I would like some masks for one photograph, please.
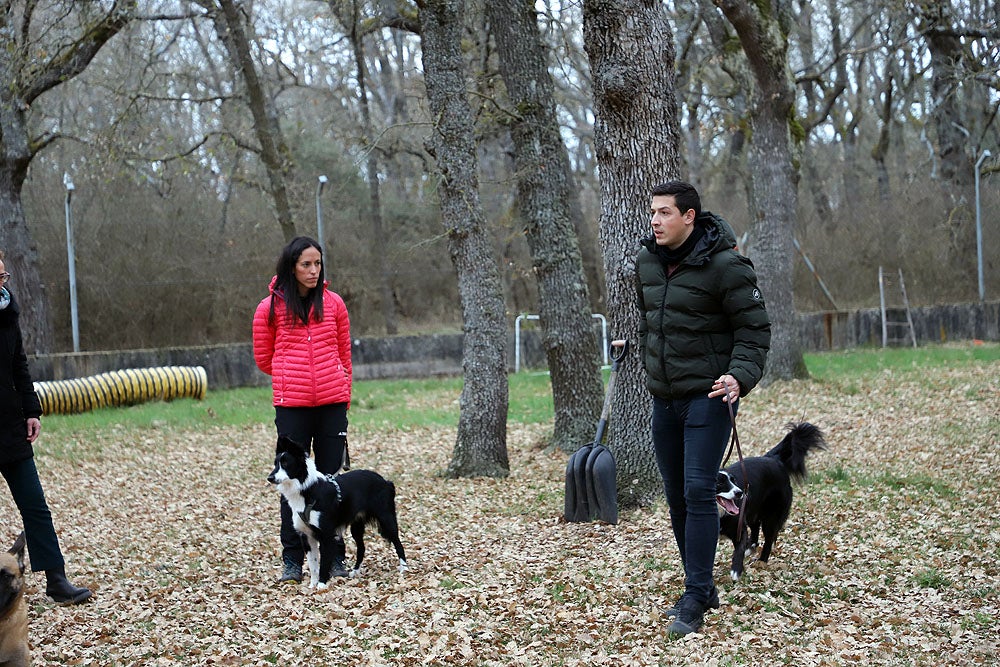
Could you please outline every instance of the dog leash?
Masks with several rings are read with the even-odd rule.
[[[721,467],[725,467],[732,453],[734,446],[737,452],[739,464],[745,485],[743,497],[741,501],[739,514],[737,534],[742,538],[745,526],[745,510],[750,490],[750,481],[746,470],[737,430],[735,415],[732,404],[732,399],[726,401],[730,417],[732,430],[730,446]]]

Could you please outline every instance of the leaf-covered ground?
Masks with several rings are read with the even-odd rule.
[[[674,665],[895,665],[994,664],[998,643],[1000,417],[997,363],[959,371],[883,374],[837,385],[797,381],[757,391],[741,406],[739,431],[748,455],[761,453],[780,437],[788,420],[808,419],[825,429],[831,449],[811,458],[812,478],[797,490],[793,514],[769,564],[753,563],[738,584],[727,579],[731,545],[721,543],[716,568],[723,608],[709,615],[702,632],[677,641],[667,638],[664,611],[682,590],[682,577],[664,504],[623,514],[619,525],[567,524],[562,519],[565,455],[539,449],[545,429],[517,427],[508,434],[512,474],[508,479],[446,480],[437,475],[449,461],[455,433],[446,429],[352,434],[354,466],[374,468],[397,482],[399,515],[411,570],[400,576],[391,547],[373,536],[363,576],[314,593],[304,585],[278,584],[277,495],[265,480],[274,450],[268,415],[257,428],[203,432],[111,429],[96,441],[59,443],[58,454],[40,453],[38,462],[73,580],[96,589],[92,604],[58,607],[45,598],[43,576],[29,574],[30,636],[37,665]],[[12,543],[20,524],[6,493],[0,496],[9,518],[4,539]]]

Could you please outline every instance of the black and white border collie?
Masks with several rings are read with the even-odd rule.
[[[284,436],[278,436],[274,468],[268,478],[286,499],[292,511],[294,528],[303,536],[311,578],[310,588],[326,588],[334,563],[334,540],[342,540],[348,525],[356,546],[356,561],[350,576],[358,576],[365,554],[364,534],[367,523],[376,526],[381,536],[393,545],[399,559],[399,572],[406,571],[405,553],[399,538],[394,485],[374,471],[358,469],[331,476],[321,475],[303,446]]]
[[[789,432],[776,446],[762,456],[744,458],[743,463],[737,462],[718,472],[716,500],[720,508],[720,534],[730,539],[734,545],[730,577],[735,581],[743,574],[745,557],[751,555],[757,547],[760,531],[764,533],[764,543],[759,556],[760,561],[767,562],[778,534],[784,526],[790,513],[793,496],[792,481],[801,482],[807,477],[805,459],[811,451],[826,448],[824,435],[818,427],[807,422],[788,424]],[[744,512],[742,534],[738,531],[741,507]]]

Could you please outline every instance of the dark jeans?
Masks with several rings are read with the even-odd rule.
[[[55,570],[61,571],[64,567],[64,559],[61,553],[51,517],[33,458],[18,462],[0,465],[0,472],[8,484],[13,499],[21,515],[29,554],[30,563],[32,571]]]
[[[284,435],[306,447],[307,452],[311,450],[317,470],[320,474],[335,474],[343,467],[348,423],[346,402],[315,407],[275,407],[275,423],[278,435]],[[290,507],[282,496],[280,503],[282,557],[284,561],[302,564],[305,551],[303,539],[294,529]],[[344,557],[343,542],[338,542],[336,560],[341,562]]]
[[[728,406],[719,397],[695,396],[677,400],[666,400],[654,397],[652,415],[652,440],[658,467],[663,480],[673,530],[685,571],[686,594],[704,603],[708,600],[713,582],[713,572],[720,527],[715,491],[717,475],[731,433],[731,423]],[[738,407],[738,400],[733,406],[735,412]]]

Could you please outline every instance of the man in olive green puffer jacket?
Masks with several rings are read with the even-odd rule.
[[[671,634],[683,635],[700,630],[706,609],[719,607],[718,593],[712,578],[720,522],[715,499],[716,477],[731,430],[728,401],[736,411],[739,398],[749,393],[762,378],[770,342],[770,323],[751,261],[737,252],[733,231],[723,219],[702,209],[696,188],[681,181],[670,181],[653,188],[651,202],[652,235],[642,240],[636,263],[638,300],[642,315],[639,327],[639,346],[653,400],[652,440],[669,507],[672,526],[685,570],[685,593],[668,613],[675,617],[669,628]]]

